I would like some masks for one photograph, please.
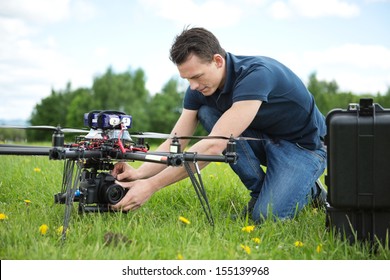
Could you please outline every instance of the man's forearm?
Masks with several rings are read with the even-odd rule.
[[[151,177],[159,173],[164,170],[167,166],[168,165],[158,163],[144,162],[137,170],[137,179],[146,179]],[[171,141],[169,140],[165,140],[157,149],[157,151],[162,152],[168,152],[170,148]]]
[[[148,177],[151,185],[155,191],[164,188],[164,187],[177,182],[189,176],[184,166],[176,167],[170,166],[161,169],[160,171],[153,176]],[[217,140],[213,141],[209,140],[202,140],[197,143],[190,148],[188,152],[196,152],[200,154],[222,154],[224,140]],[[200,169],[204,168],[209,162],[199,161],[198,164]],[[155,172],[158,169],[154,169]],[[142,167],[144,168],[144,164]]]

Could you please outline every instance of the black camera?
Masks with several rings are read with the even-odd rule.
[[[84,170],[81,176],[79,191],[80,191],[79,201],[82,208],[79,210],[83,212],[98,211],[109,211],[109,205],[114,205],[118,203],[126,194],[128,190],[119,185],[115,183],[115,178],[111,174],[104,172],[91,172],[87,170]]]

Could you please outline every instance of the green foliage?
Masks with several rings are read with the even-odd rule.
[[[53,195],[60,191],[61,185],[63,161],[49,161],[46,157],[10,156],[2,156],[2,175],[0,179],[0,214],[4,219],[0,219],[0,259],[57,260],[160,260],[190,259],[197,260],[250,260],[255,259],[292,260],[353,260],[390,259],[390,251],[380,246],[374,254],[365,243],[350,244],[335,234],[327,230],[325,224],[325,212],[321,209],[308,207],[293,220],[277,221],[267,220],[261,226],[256,225],[253,231],[247,232],[241,229],[254,224],[249,220],[231,220],[231,214],[239,213],[249,198],[248,192],[227,164],[219,163],[212,163],[202,170],[202,175],[215,220],[215,227],[211,227],[206,218],[190,181],[187,179],[157,192],[146,204],[137,211],[124,214],[118,212],[112,213],[79,215],[74,204],[66,241],[62,244],[60,235],[57,231],[63,223],[65,205],[54,204]],[[178,220],[181,215],[192,223],[186,225]],[[40,228],[44,223],[49,228],[45,234],[41,234]],[[250,250],[249,254],[244,249],[246,245]],[[114,238],[107,239],[108,234]],[[140,163],[132,163],[135,167]]]
[[[134,130],[147,129],[149,128],[148,120],[149,121],[147,109],[150,98],[149,92],[145,89],[145,76],[143,70],[138,70],[133,73],[129,72],[114,74],[110,67],[103,76],[95,78],[92,89],[93,91],[93,104],[96,110],[111,110],[122,111],[132,116],[134,121],[132,127]]]
[[[72,95],[70,83],[67,86],[66,90],[57,92],[53,90],[52,91],[50,96],[42,99],[41,103],[36,105],[33,111],[30,121],[31,125],[50,125],[55,126],[59,125],[66,124],[66,118],[68,110],[68,107],[72,99],[71,97]],[[38,141],[42,141],[46,140],[51,139],[52,132],[41,131],[33,130],[28,130],[27,133],[28,139]]]
[[[68,108],[68,113],[66,117],[66,126],[69,127],[80,128],[84,126],[83,119],[84,114],[93,110],[94,106],[90,100],[94,100],[93,94],[91,90],[86,88],[80,88],[74,91],[74,97],[71,101]]]
[[[26,138],[26,131],[21,129],[6,129],[0,128],[0,143],[3,142],[9,141],[20,142],[24,141]]]
[[[150,116],[150,124],[153,129],[159,132],[164,133],[170,133],[170,132],[180,115],[184,96],[183,92],[177,92],[178,85],[177,80],[170,80],[164,87],[161,93],[157,93],[153,98],[150,103],[149,108]]]

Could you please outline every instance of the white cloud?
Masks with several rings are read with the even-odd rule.
[[[363,70],[374,69],[382,71],[390,71],[390,48],[378,45],[345,44],[341,46],[335,47],[322,51],[308,52],[305,56],[305,60],[310,61],[315,61],[321,65],[334,66],[344,65],[355,69],[361,69]]]
[[[291,9],[285,2],[281,1],[276,1],[270,5],[269,11],[273,18],[278,19],[286,19],[291,17],[293,13]]]
[[[139,0],[140,4],[152,10],[159,16],[173,22],[180,27],[190,24],[191,25],[201,25],[210,28],[224,27],[231,26],[240,21],[243,13],[240,7],[233,2],[233,4],[225,1],[216,0],[206,1],[202,3],[198,3],[193,0],[168,0],[164,1],[154,0]]]
[[[36,23],[46,23],[57,22],[66,19],[69,15],[69,6],[70,0],[36,0],[32,1],[28,0],[14,0],[10,1],[0,1],[0,11],[3,16],[9,16],[19,18]]]
[[[96,47],[94,51],[94,55],[98,58],[106,57],[108,53],[108,49],[105,47]]]
[[[332,81],[336,81],[341,91],[350,91],[355,94],[364,93],[376,94],[378,92],[385,94],[390,86],[390,49],[383,46],[372,45],[346,44],[340,46],[316,51],[304,52],[305,53],[290,52],[279,55],[278,59],[287,65],[300,76],[302,80],[307,82],[308,75],[316,71],[318,80]]]
[[[334,17],[349,18],[358,16],[360,13],[360,9],[358,5],[349,3],[349,2],[342,0],[288,0],[286,1],[278,1],[271,3],[269,7],[269,11],[272,16],[277,19],[284,19],[291,18],[295,16],[298,16],[310,18],[329,17],[333,16]]]
[[[0,33],[1,41],[4,43],[19,37],[22,36],[27,36],[36,32],[36,29],[35,29],[30,26],[29,26],[23,21],[19,19],[13,18],[4,18],[0,17]]]
[[[73,1],[71,4],[71,16],[75,18],[79,21],[86,21],[90,19],[94,18],[98,15],[98,11],[96,7],[92,3],[87,0],[76,0],[78,1]]]
[[[328,49],[321,52],[311,52],[306,54],[304,60],[309,61],[316,61],[318,68],[318,78],[327,78],[327,80],[334,79],[339,85],[341,90],[351,91],[355,93],[376,93],[378,92],[385,93],[390,86],[390,49],[383,46],[371,45],[348,44],[337,47]]]
[[[74,18],[79,21],[84,21],[94,17],[98,14],[96,7],[88,0],[79,0],[75,1],[67,0],[14,0],[10,1],[0,1],[0,15],[6,18],[14,18],[22,20],[29,23],[41,25],[59,22],[72,18]]]
[[[66,56],[59,51],[56,39],[51,34],[46,38],[37,40],[36,35],[40,35],[44,26],[50,24],[74,18],[80,20],[88,19],[94,16],[96,11],[87,1],[78,1],[73,3],[69,0],[14,0],[12,1],[0,1],[0,86],[0,96],[5,98],[2,105],[1,117],[13,116],[27,119],[32,111],[18,109],[23,107],[32,109],[35,104],[44,97],[50,94],[50,89],[64,88],[68,80],[77,85],[84,85],[92,79],[92,73],[79,66],[75,60]]]

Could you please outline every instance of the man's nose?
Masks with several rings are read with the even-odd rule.
[[[190,85],[190,89],[193,90],[197,90],[199,87],[199,83],[198,83],[194,81],[189,81]]]

